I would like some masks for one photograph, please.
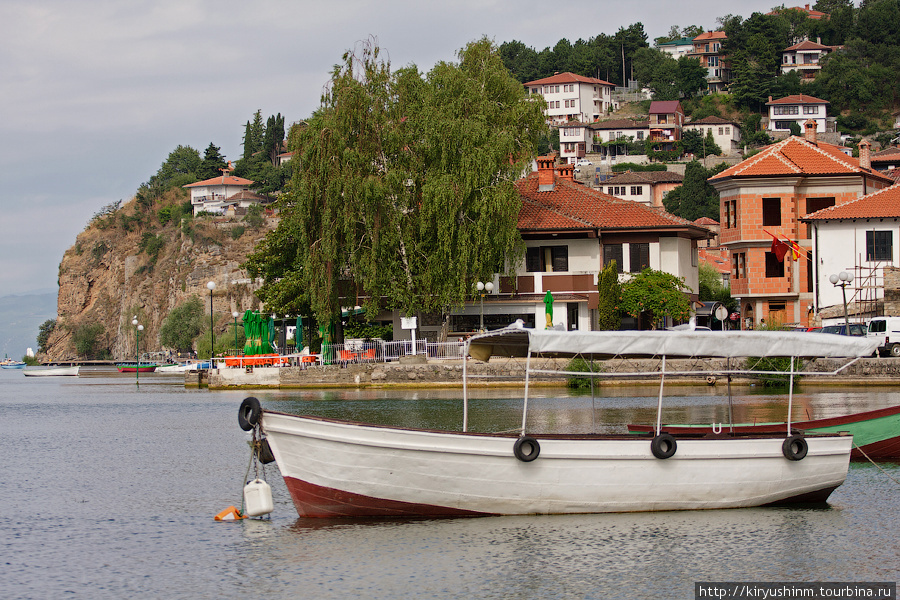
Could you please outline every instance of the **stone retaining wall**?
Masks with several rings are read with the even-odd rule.
[[[393,387],[462,386],[462,361],[442,361],[423,364],[406,364],[388,363],[317,366],[304,369],[297,367],[258,367],[251,369],[215,369],[207,372],[185,374],[185,384],[189,386],[207,385],[211,388],[264,388]],[[866,358],[858,361],[837,375],[806,378],[808,383],[900,384],[900,359],[886,358]],[[525,366],[524,359],[494,359],[487,363],[470,361],[467,366],[471,385],[523,385]],[[660,360],[616,360],[595,362],[608,376],[596,378],[599,385],[630,383],[649,380],[629,377],[629,373],[659,372]],[[707,371],[724,370],[727,363],[723,359],[667,360],[666,371],[698,371],[696,380],[689,376],[669,376],[672,382],[706,383]],[[818,359],[803,366],[806,371],[829,372],[838,368],[845,362],[835,359]],[[563,369],[569,361],[561,359],[537,361],[532,359],[532,369]],[[531,380],[537,385],[565,385],[566,377],[537,374]],[[738,377],[737,382],[751,380]]]

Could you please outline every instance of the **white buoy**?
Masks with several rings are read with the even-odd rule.
[[[274,509],[271,488],[266,482],[257,478],[246,484],[243,491],[244,497],[244,510],[243,514],[247,516],[259,516],[271,513]]]

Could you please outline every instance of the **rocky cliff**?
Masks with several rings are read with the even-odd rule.
[[[94,354],[118,360],[135,357],[135,329],[131,322],[135,315],[144,327],[140,340],[140,353],[164,350],[160,343],[160,328],[169,311],[194,295],[202,298],[208,315],[210,294],[206,283],[214,281],[213,304],[216,336],[231,332],[232,312],[258,308],[260,304],[253,291],[259,287],[240,266],[259,240],[276,225],[276,218],[265,214],[252,220],[243,215],[192,217],[181,193],[171,192],[167,197],[148,206],[134,199],[123,207],[109,207],[97,214],[64,255],[59,267],[58,321],[56,329],[50,338],[46,360],[77,359],[75,337],[80,328],[92,327],[97,341]]]

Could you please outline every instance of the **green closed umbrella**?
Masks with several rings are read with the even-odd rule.
[[[546,328],[553,328],[553,298],[552,294],[549,289],[544,297],[543,301],[545,305],[546,323]]]

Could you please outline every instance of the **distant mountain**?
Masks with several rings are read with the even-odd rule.
[[[19,360],[25,355],[27,348],[31,348],[37,353],[37,337],[40,325],[49,319],[55,319],[57,315],[57,293],[55,292],[4,296],[0,298],[0,357],[5,356]]]

